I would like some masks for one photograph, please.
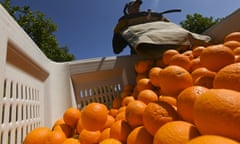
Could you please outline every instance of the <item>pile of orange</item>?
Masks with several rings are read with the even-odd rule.
[[[99,144],[191,144],[205,144],[209,143],[214,144],[236,144],[240,143],[240,32],[233,32],[226,36],[223,43],[206,46],[197,46],[192,49],[182,53],[172,49],[164,52],[161,58],[157,59],[146,59],[140,60],[133,66],[136,73],[136,85],[126,84],[123,88],[121,94],[114,99],[110,108],[101,103],[95,102],[89,104],[82,109],[72,108],[67,109],[61,119],[57,120],[51,129],[44,127],[37,128],[33,130],[25,137],[24,144]]]

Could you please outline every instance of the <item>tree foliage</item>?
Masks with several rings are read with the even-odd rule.
[[[47,57],[54,61],[61,62],[66,61],[70,61],[74,59],[75,59],[74,55],[69,53],[68,51],[68,47],[67,46],[61,47],[59,45],[55,35],[54,34],[57,30],[57,25],[52,22],[50,18],[47,18],[44,14],[39,11],[32,11],[29,6],[12,6],[10,0],[5,0],[2,2],[0,2],[5,8],[9,13],[18,23],[32,39],[39,47]]]
[[[214,19],[212,16],[208,17],[203,17],[201,14],[195,13],[192,15],[188,14],[187,16],[186,14],[186,20],[180,22],[180,25],[184,28],[192,32],[198,33],[200,34],[209,28],[222,20],[221,18]]]

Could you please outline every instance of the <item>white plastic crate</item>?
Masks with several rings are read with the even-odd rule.
[[[33,129],[40,126],[46,126],[51,127],[56,120],[61,117],[66,108],[73,106],[77,107],[80,109],[92,101],[104,103],[110,107],[114,97],[118,96],[125,84],[134,84],[135,82],[134,63],[140,58],[131,56],[113,57],[106,57],[83,60],[61,63],[57,63],[50,60],[42,53],[36,45],[13,19],[4,9],[0,4],[0,88],[0,144],[21,144],[27,133]]]

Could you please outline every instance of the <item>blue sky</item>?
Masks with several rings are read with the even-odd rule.
[[[38,10],[45,14],[49,18],[58,26],[58,31],[55,33],[60,46],[68,46],[70,53],[74,54],[77,60],[82,59],[92,58],[106,56],[113,56],[112,45],[111,41],[113,33],[113,29],[119,18],[123,15],[122,10],[124,6],[130,0],[11,0],[12,4],[21,6],[28,5],[33,11]],[[201,13],[204,16],[212,16],[215,18],[221,18],[230,14],[239,8],[240,4],[240,0],[143,0],[143,4],[141,8],[142,12],[150,9],[155,12],[160,12],[171,9],[182,9],[182,13],[172,13],[163,15],[178,25],[180,21],[185,20],[187,14]],[[129,50],[127,47],[120,55],[129,55]]]

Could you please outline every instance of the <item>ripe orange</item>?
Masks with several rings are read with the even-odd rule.
[[[62,119],[64,118],[59,118],[61,119],[57,119],[54,123],[52,129],[54,129],[54,127],[61,124],[65,124],[64,120]]]
[[[73,135],[73,131],[74,129],[70,126],[64,123],[62,124],[57,125],[52,129],[55,130],[61,130],[66,136],[67,137],[71,137]]]
[[[193,113],[193,109],[196,98],[200,95],[208,90],[207,88],[200,86],[192,86],[185,89],[178,95],[177,100],[177,110],[178,114],[182,117],[182,119],[191,123],[194,123]]]
[[[65,123],[73,128],[75,128],[81,115],[80,109],[79,111],[78,109],[74,107],[71,107],[69,108],[65,111],[63,115],[63,119]]]
[[[76,127],[76,133],[79,134],[80,134],[83,129],[84,129],[82,125],[81,119],[80,118]]]
[[[65,134],[66,133],[64,133],[60,130],[55,130],[51,132],[48,138],[48,141],[44,144],[59,144],[64,142],[67,138]]]
[[[149,72],[148,76],[152,85],[156,87],[159,87],[159,72],[163,69],[159,67],[152,67]]]
[[[230,65],[229,65],[221,69],[216,75],[213,83],[213,87],[216,88],[223,88],[235,90],[240,91],[240,63],[235,63]]]
[[[179,66],[171,65],[172,66],[168,66],[161,70],[159,74],[160,88],[163,94],[166,95],[172,96],[176,96],[184,89],[188,87],[193,85],[193,82],[191,74],[186,70],[183,68]]]
[[[165,65],[169,65],[169,64],[171,57],[177,54],[179,54],[179,52],[177,50],[173,49],[168,49],[170,50],[166,50],[163,54],[162,56],[163,62]]]
[[[176,102],[177,104],[176,99],[177,98],[170,96],[166,96],[162,95],[160,96],[159,97],[159,101],[163,101],[168,103],[173,106],[176,106]]]
[[[140,79],[147,78],[148,78],[148,74],[138,74],[137,72],[136,77],[136,84]]]
[[[181,54],[177,54],[173,56],[172,57],[169,62],[169,65],[176,65],[181,67],[187,70],[189,70],[191,65],[191,60],[188,56]]]
[[[78,139],[72,138],[68,138],[61,144],[80,144],[80,141]]]
[[[100,142],[108,138],[110,138],[110,129],[112,128],[105,128],[104,131],[103,129],[99,138],[99,142]]]
[[[134,101],[136,99],[132,96],[127,96],[123,98],[121,104],[121,106],[127,106],[129,102]]]
[[[111,128],[110,133],[110,137],[113,138],[114,138],[122,142],[122,143],[126,143],[128,135],[129,135],[132,130],[129,124],[124,120],[118,120],[114,122]]]
[[[192,53],[194,57],[195,58],[200,56],[202,52],[205,48],[204,46],[197,46],[193,48]]]
[[[113,123],[114,123],[115,119],[114,117],[109,114],[107,116],[107,120],[105,124],[104,123],[104,128],[102,129],[109,128],[110,128]]]
[[[173,121],[167,123],[158,129],[154,137],[153,144],[185,144],[192,139],[198,136],[200,136],[200,134],[196,127],[192,124],[184,121]]]
[[[198,68],[191,72],[191,75],[194,82],[197,78],[198,78],[202,76],[215,76],[216,74],[216,72],[211,71],[205,67],[201,67],[199,68]]]
[[[48,127],[38,127],[40,128],[36,128],[29,132],[24,139],[24,140],[23,144],[42,144],[47,142],[48,140],[49,135],[50,137],[51,131]]]
[[[240,55],[240,46],[238,47],[236,47],[233,51],[233,53],[236,57],[236,55]]]
[[[135,127],[143,125],[143,120],[142,116],[144,111],[146,107],[146,104],[144,102],[137,100],[131,102],[127,105],[126,110],[126,118],[127,122],[130,126],[134,128]]]
[[[132,130],[127,139],[127,144],[152,144],[153,142],[153,136],[147,132],[147,130],[143,127],[145,126],[139,126]]]
[[[91,131],[84,129],[83,129],[79,135],[79,140],[81,144],[97,144],[99,140],[101,133],[100,131]]]
[[[121,107],[122,100],[121,96],[118,96],[114,98],[112,104],[112,108],[117,109]]]
[[[120,120],[126,120],[126,106],[120,108],[118,113],[115,118],[115,121]]]
[[[236,63],[240,62],[240,55],[235,55],[235,63]]]
[[[240,32],[234,32],[227,34],[224,39],[224,42],[233,40],[238,41],[240,42]]]
[[[193,51],[192,50],[188,50],[182,53],[182,54],[189,57],[190,61],[191,60],[194,58],[193,53]]]
[[[149,102],[154,102],[158,101],[158,96],[153,90],[148,89],[140,91],[137,97],[137,99],[145,103],[146,104],[151,103]]]
[[[108,114],[108,110],[106,106],[106,105],[100,103],[94,102],[89,104],[82,109],[81,116],[81,120],[83,128],[87,129],[88,130],[95,131],[99,130],[103,128],[105,123],[106,123]]]
[[[205,48],[202,52],[200,56],[200,61],[203,66],[212,71],[214,71],[216,72],[225,66],[230,64],[234,63],[234,55],[231,49],[227,47],[222,44],[217,44],[219,45],[212,45]]]
[[[147,73],[148,73],[149,69],[151,68],[153,64],[153,60],[147,59],[143,59],[145,60],[140,60],[135,63],[134,67],[136,72],[140,74]]]
[[[127,85],[124,85],[123,91],[125,91],[132,92],[134,88],[134,86],[130,84],[125,84]]]
[[[202,76],[198,78],[194,81],[194,85],[202,86],[211,89],[209,88],[213,88],[213,83],[215,76]]]
[[[123,144],[118,140],[113,138],[109,138],[107,139],[106,139],[100,142],[99,144]]]
[[[109,109],[109,114],[115,118],[118,112],[118,109],[112,108]]]
[[[238,47],[240,47],[240,41],[230,40],[232,41],[228,41],[224,42],[224,46],[228,47],[233,50]]]
[[[198,68],[202,67],[200,60],[200,57],[197,57],[191,60],[191,65],[189,69],[189,72],[191,72]]]
[[[149,133],[153,136],[158,129],[159,128],[166,123],[171,121],[176,120],[178,119],[178,115],[175,109],[169,104],[166,102],[161,101],[157,102],[153,102],[149,103],[145,109],[145,110],[143,114],[143,122],[144,126]]]
[[[209,89],[198,97],[195,102],[194,107],[193,114],[194,112],[194,122],[199,131],[203,134],[211,134],[229,137],[238,140],[240,140],[240,122],[239,124],[240,118],[240,111],[239,107],[240,103],[240,92],[228,89]]]
[[[187,143],[185,144],[238,144],[240,143],[234,140],[229,138],[216,135],[201,135],[203,136],[199,136],[195,138],[194,138]]]
[[[146,89],[153,89],[153,85],[151,83],[149,78],[144,78],[140,79],[137,83],[136,87],[139,92]]]
[[[127,112],[123,111],[119,113],[118,113],[116,117],[115,116],[115,121],[120,120],[126,120],[126,113]]]

